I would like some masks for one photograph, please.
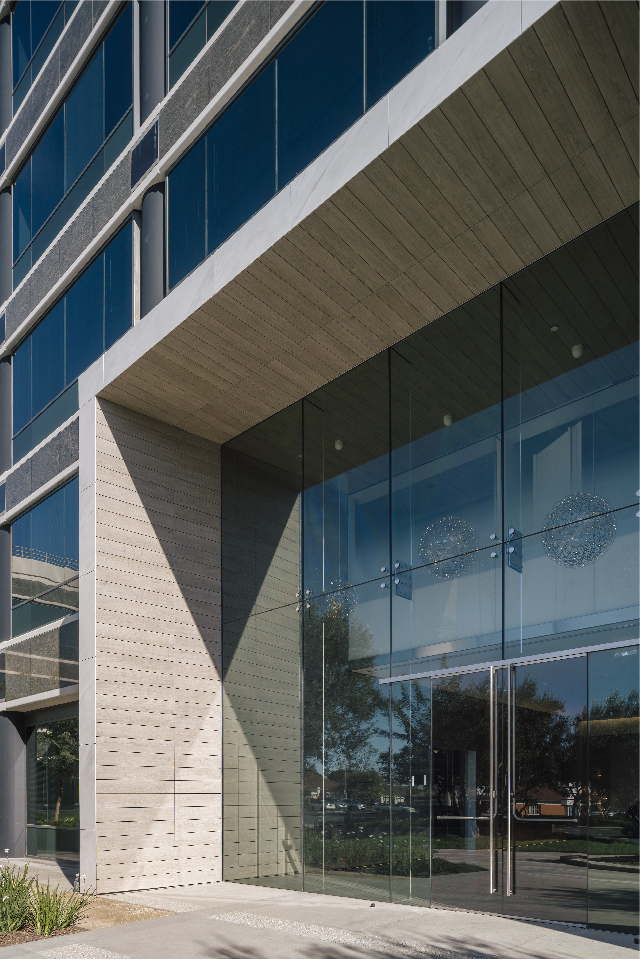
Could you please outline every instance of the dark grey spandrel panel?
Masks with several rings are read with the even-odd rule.
[[[107,0],[93,0],[92,5],[92,10],[93,22],[92,20],[94,26],[106,8],[107,6]]]
[[[54,50],[51,59],[32,87],[28,95],[31,101],[31,109],[32,123],[36,122],[50,101],[56,90],[60,81],[59,64],[59,50]]]
[[[180,86],[176,88],[168,102],[162,110],[159,119],[159,156],[163,156],[207,105],[210,99],[209,88],[209,75],[208,58],[204,56],[182,79]]]
[[[31,492],[38,489],[58,474],[61,469],[59,465],[59,436],[57,436],[35,453],[31,458]]]
[[[59,267],[61,276],[69,268],[94,237],[94,227],[93,204],[90,202],[69,225],[59,242]]]
[[[31,97],[27,97],[19,112],[14,118],[8,131],[5,143],[6,151],[6,162],[7,166],[12,162],[28,135],[32,127],[32,101]]]
[[[213,98],[247,58],[269,31],[270,12],[269,5],[261,0],[247,0],[232,18],[227,28],[212,47],[207,58],[210,64],[210,97]]]
[[[28,460],[6,478],[6,510],[10,510],[31,494],[31,460]]]
[[[131,157],[128,153],[123,159],[112,171],[108,178],[92,200],[89,205],[93,213],[93,236],[98,233],[124,203],[128,201],[131,189],[130,181],[131,177]]]
[[[59,253],[58,244],[55,244],[48,254],[36,265],[32,275],[27,282],[31,290],[31,298],[32,308],[37,305],[55,284],[58,280],[60,275],[59,266]]]
[[[92,27],[92,0],[82,0],[66,30],[60,42],[59,52],[60,60],[60,73],[61,79],[65,75],[91,31]]]
[[[77,419],[63,430],[56,439],[59,445],[59,471],[61,471],[77,461],[79,457],[79,424]]]
[[[270,29],[276,24],[286,11],[292,4],[293,0],[270,0]]]
[[[24,321],[31,311],[31,285],[28,280],[7,305],[6,310],[6,337],[11,336],[20,325]]]

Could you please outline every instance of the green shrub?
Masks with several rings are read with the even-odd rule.
[[[45,936],[49,935],[55,930],[66,928],[77,922],[81,917],[86,909],[90,899],[91,893],[71,893],[61,892],[58,887],[51,891],[48,883],[46,887],[39,885],[37,878],[31,891],[29,921],[38,933]]]
[[[0,932],[11,932],[21,929],[29,922],[30,902],[30,893],[33,883],[33,879],[27,876],[28,870],[27,864],[22,871],[19,867],[7,864],[0,869]]]

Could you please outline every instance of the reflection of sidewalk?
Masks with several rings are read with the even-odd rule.
[[[368,900],[303,893],[241,884],[221,883],[113,896],[115,900],[173,911],[173,915],[47,941],[0,949],[0,958],[137,958],[253,958],[432,957],[591,958],[638,958],[632,937],[613,934],[600,934],[482,915],[376,902],[373,908]]]

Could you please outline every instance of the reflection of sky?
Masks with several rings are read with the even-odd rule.
[[[587,666],[586,657],[574,658],[524,666],[516,668],[516,683],[520,684],[527,677],[533,678],[537,685],[537,691],[540,696],[548,694],[564,703],[564,709],[560,712],[571,718],[582,714],[586,706],[587,700]],[[518,700],[516,692],[516,705]]]

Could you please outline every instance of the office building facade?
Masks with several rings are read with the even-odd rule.
[[[226,880],[377,900],[449,907],[631,931],[638,926],[638,6],[630,0],[453,0],[245,0],[5,1],[0,9],[0,831],[10,855],[76,860],[83,885],[104,893]]]

